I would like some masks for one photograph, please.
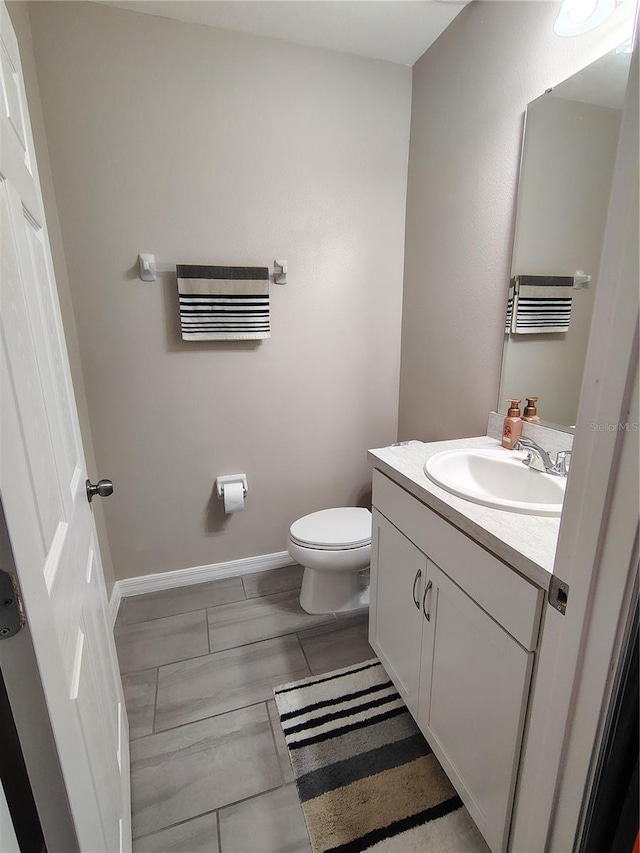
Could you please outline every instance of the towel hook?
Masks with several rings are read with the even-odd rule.
[[[155,255],[146,253],[141,253],[138,257],[140,278],[144,281],[155,281],[157,280]]]
[[[573,285],[574,289],[580,289],[586,284],[591,281],[591,275],[586,274],[584,270],[576,270],[573,277]]]
[[[288,264],[287,260],[274,260],[274,266],[275,268],[273,273],[274,279],[274,283],[283,285],[287,284],[287,280]]]

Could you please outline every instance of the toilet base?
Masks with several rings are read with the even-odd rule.
[[[345,613],[366,609],[369,605],[369,585],[363,586],[363,578],[364,572],[338,572],[334,571],[324,572],[305,567],[300,595],[300,605],[308,614]]]

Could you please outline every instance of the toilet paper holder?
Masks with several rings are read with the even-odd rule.
[[[219,499],[223,499],[224,495],[224,486],[234,483],[241,483],[243,487],[243,494],[245,498],[248,492],[247,476],[243,473],[238,474],[226,475],[216,477],[216,485],[217,495]]]

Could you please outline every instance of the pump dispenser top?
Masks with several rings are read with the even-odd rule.
[[[540,424],[540,419],[537,413],[536,404],[539,398],[537,397],[527,397],[527,405],[524,409],[522,420],[531,423]]]
[[[523,423],[519,406],[521,400],[516,398],[507,400],[510,404],[507,415],[503,421],[502,446],[508,449],[513,449],[522,432]]]

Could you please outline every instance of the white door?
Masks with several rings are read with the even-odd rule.
[[[94,524],[85,489],[86,471],[55,285],[16,39],[4,4],[0,4],[0,342],[0,402],[1,406],[0,489],[26,613],[80,848],[83,853],[130,850],[130,818],[128,729],[112,634],[107,615],[107,601]]]

